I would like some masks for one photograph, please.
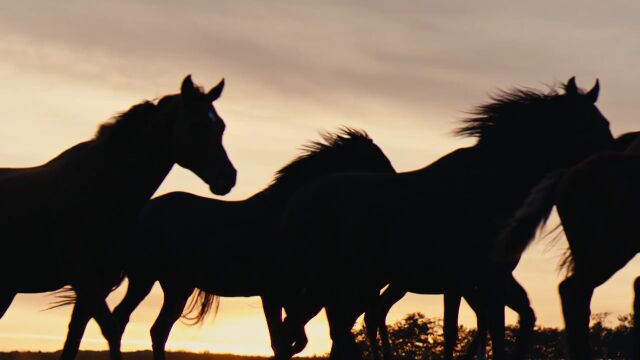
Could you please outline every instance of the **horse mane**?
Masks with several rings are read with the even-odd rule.
[[[101,125],[98,129],[93,139],[98,143],[110,142],[115,139],[120,139],[123,137],[139,134],[148,124],[153,118],[159,108],[172,106],[169,103],[180,95],[168,95],[161,98],[155,103],[151,101],[144,101],[115,116],[109,121]],[[195,96],[207,96],[203,88],[194,84]]]
[[[313,169],[317,168],[317,164],[322,162],[330,157],[336,151],[346,146],[364,142],[371,143],[372,139],[364,130],[356,129],[349,127],[342,127],[335,133],[325,132],[320,133],[322,141],[311,141],[301,147],[302,153],[279,170],[276,173],[269,187],[271,187],[286,182],[293,182],[311,172],[309,169]]]
[[[145,101],[131,107],[130,109],[115,116],[110,121],[100,125],[93,139],[96,143],[104,143],[128,134],[139,134],[140,132],[148,123],[150,116],[155,112],[156,106],[152,101]]]
[[[463,125],[455,131],[455,135],[465,137],[474,137],[478,139],[478,143],[495,142],[504,142],[508,136],[514,140],[513,134],[518,132],[518,128],[526,132],[527,122],[536,121],[536,109],[545,109],[553,100],[558,98],[560,94],[555,86],[551,86],[549,91],[545,92],[530,88],[513,88],[509,90],[500,90],[496,93],[490,95],[490,102],[478,106],[468,113],[472,116],[462,120]],[[566,90],[568,84],[564,84],[560,87]],[[579,89],[579,94],[584,94],[583,90]]]

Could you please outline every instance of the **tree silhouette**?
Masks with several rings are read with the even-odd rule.
[[[403,360],[423,359],[428,360],[438,360],[443,358],[444,343],[443,334],[443,321],[438,318],[427,318],[423,313],[411,313],[388,327],[389,337],[396,355],[396,359]],[[618,316],[614,324],[609,324],[610,313],[597,313],[592,316],[590,341],[594,356],[598,359],[631,359],[633,346],[631,334],[633,320],[631,314]],[[532,348],[529,357],[533,359],[565,359],[565,338],[562,330],[554,327],[536,327],[532,340]],[[454,356],[462,356],[476,334],[476,330],[459,326],[459,339]],[[372,358],[364,324],[361,324],[354,332],[357,342],[366,356]],[[506,329],[506,351],[513,351],[518,327],[510,324]],[[487,354],[491,354],[490,342],[487,348]]]

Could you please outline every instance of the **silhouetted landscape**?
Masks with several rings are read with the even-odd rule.
[[[401,320],[389,326],[389,336],[396,353],[396,359],[406,360],[413,359],[423,359],[436,360],[443,359],[444,346],[443,331],[443,322],[441,318],[428,318],[424,314],[417,312],[408,314]],[[593,314],[590,329],[590,338],[594,359],[631,359],[633,352],[633,341],[630,335],[633,327],[633,319],[632,314],[620,316],[614,319],[610,314],[604,313]],[[532,347],[529,359],[566,359],[563,330],[555,327],[545,327],[537,326],[532,337]],[[476,329],[459,326],[459,339],[455,351],[455,358],[462,356],[476,333]],[[356,337],[356,341],[367,358],[371,358],[365,329],[363,324],[354,331]],[[506,348],[507,352],[513,352],[516,343],[515,339],[518,326],[508,325],[506,329]],[[487,354],[491,354],[490,346],[487,346]]]
[[[415,359],[436,360],[443,359],[444,346],[443,331],[443,322],[441,318],[430,318],[421,313],[417,312],[408,314],[402,319],[389,326],[389,335],[398,360],[411,360]],[[609,314],[599,313],[593,315],[590,330],[590,339],[595,359],[632,359],[633,343],[630,335],[632,328],[632,313],[614,318]],[[535,327],[530,358],[535,359],[566,359],[564,352],[564,336],[561,329],[554,327]],[[178,351],[167,353],[167,360],[262,360],[272,358],[265,356],[246,356],[229,354],[197,353]],[[59,358],[61,352],[16,352],[0,352],[0,360],[53,360]],[[476,329],[459,326],[459,340],[455,352],[456,357],[462,356],[476,333]],[[367,358],[371,358],[369,347],[364,325],[360,325],[354,332],[358,344]],[[78,355],[78,360],[105,360],[109,358],[109,351],[81,351]],[[152,351],[124,352],[125,360],[146,360],[154,358]],[[506,332],[506,347],[509,352],[514,349],[517,326],[509,325]],[[327,359],[328,356],[294,357],[301,360]],[[486,353],[491,354],[490,345]]]

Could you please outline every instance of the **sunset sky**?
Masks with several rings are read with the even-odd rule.
[[[0,7],[0,166],[23,166],[41,164],[71,145],[90,138],[100,123],[137,102],[176,92],[183,77],[190,72],[196,82],[209,87],[225,76],[227,87],[215,107],[228,124],[224,144],[239,173],[237,187],[224,199],[242,199],[264,188],[275,171],[295,156],[305,141],[318,138],[317,131],[347,125],[365,129],[401,172],[421,167],[458,147],[472,144],[471,140],[452,137],[452,132],[471,107],[486,101],[489,92],[518,85],[544,89],[576,75],[579,86],[591,87],[597,77],[603,84],[598,107],[609,118],[614,135],[639,129],[637,117],[640,92],[640,4],[636,1],[537,1],[533,2],[493,1],[269,1],[118,1],[100,2],[4,1]],[[168,343],[168,349],[256,354],[271,354],[259,298],[224,299],[218,317],[199,328],[176,324]],[[71,308],[42,311],[53,298],[43,295],[19,295],[0,323],[0,350],[56,350],[61,349]],[[529,292],[540,325],[562,326],[557,284],[561,279],[555,268],[566,241],[551,249],[542,240],[528,250],[515,275]],[[593,312],[629,313],[632,299],[631,282],[640,271],[640,261],[633,262],[595,293]],[[157,287],[134,315],[123,342],[125,350],[150,349],[148,330],[162,302],[162,293]],[[390,319],[396,320],[407,312],[420,311],[430,316],[442,316],[441,296],[408,296],[393,308]],[[179,189],[212,197],[206,185],[191,173],[176,166],[157,194]],[[306,327],[311,340],[304,354],[320,354],[330,350],[326,322],[322,314]],[[85,349],[102,349],[107,346],[92,321],[81,346]],[[465,307],[461,315],[464,325],[476,326],[473,314]],[[120,290],[109,299],[112,305],[123,295]]]

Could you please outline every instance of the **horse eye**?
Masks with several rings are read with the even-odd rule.
[[[208,113],[208,117],[215,123],[217,121],[217,117],[216,116],[213,112],[214,111],[209,111]]]

